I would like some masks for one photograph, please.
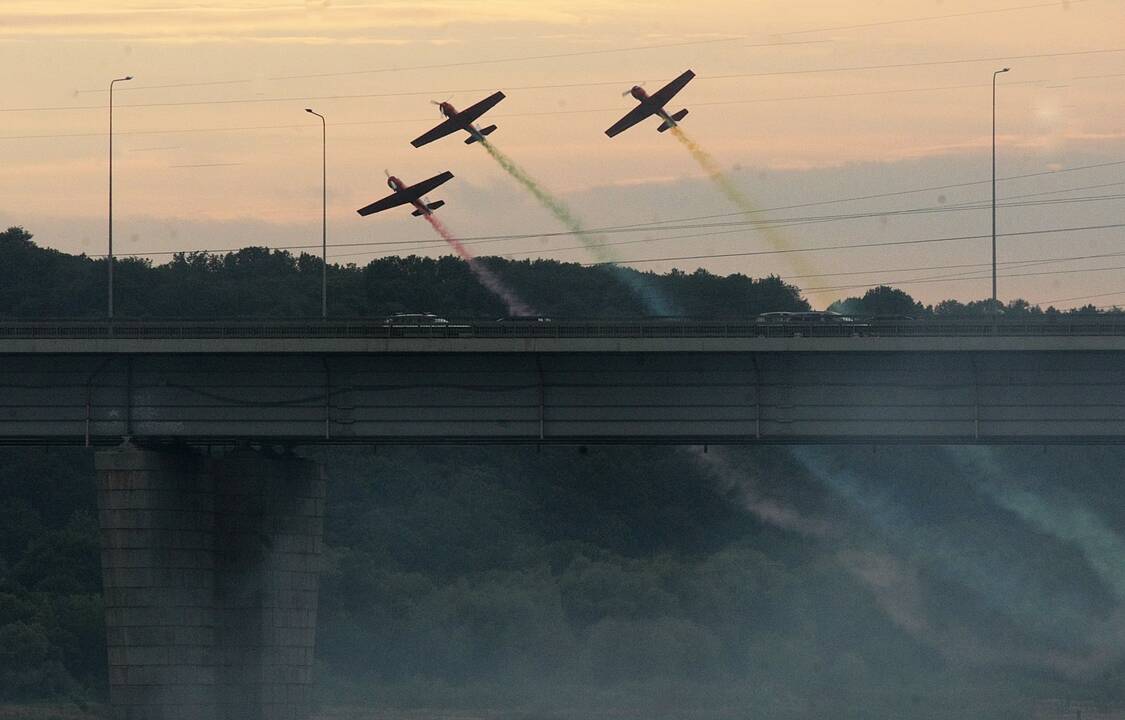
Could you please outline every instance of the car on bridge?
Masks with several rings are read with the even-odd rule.
[[[400,327],[407,326],[425,326],[446,325],[450,324],[448,320],[437,316],[431,313],[398,313],[387,317],[384,321],[384,325]]]
[[[755,319],[760,335],[771,336],[797,336],[810,335],[827,336],[861,334],[867,324],[852,317],[831,311],[799,311],[797,312],[769,312],[758,315]]]
[[[453,324],[448,320],[431,313],[397,313],[386,318],[383,323],[393,336],[407,336],[411,335],[428,336],[455,337],[472,333],[472,327],[467,324]]]

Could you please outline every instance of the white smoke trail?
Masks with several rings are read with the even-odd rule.
[[[1010,474],[1003,469],[990,448],[965,448],[955,452],[956,457],[974,464],[982,471],[978,487],[1000,506],[1017,515],[1037,529],[1079,549],[1091,567],[1111,589],[1119,600],[1125,600],[1125,539],[1113,530],[1104,519],[1071,495],[1057,491],[1048,499],[1028,489],[1016,486],[1002,479]]]

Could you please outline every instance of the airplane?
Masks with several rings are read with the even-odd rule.
[[[498,91],[492,95],[460,112],[448,101],[436,103],[441,113],[447,120],[410,142],[415,147],[420,147],[459,130],[467,131],[470,135],[464,142],[468,144],[483,141],[485,137],[497,129],[496,124],[479,129],[472,123],[506,97],[503,93]]]
[[[444,201],[427,202],[423,196],[454,177],[451,172],[446,171],[440,174],[411,186],[407,186],[398,178],[387,173],[388,178],[387,184],[394,191],[391,195],[366,206],[357,211],[359,215],[365,216],[383,211],[400,205],[411,204],[416,208],[411,214],[416,217],[428,215],[445,204]]]
[[[662,118],[663,122],[657,129],[660,133],[676,126],[688,113],[688,109],[683,109],[670,116],[663,107],[695,77],[694,72],[689,69],[662,88],[650,95],[639,85],[633,87],[626,94],[634,97],[640,104],[604,132],[611,138],[652,115]]]

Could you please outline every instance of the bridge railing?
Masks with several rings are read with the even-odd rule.
[[[987,336],[1106,336],[1125,335],[1125,319],[1102,318],[1022,321],[961,320],[872,323],[776,323],[705,321],[574,321],[543,322],[456,322],[428,325],[394,325],[372,320],[310,321],[114,321],[0,321],[0,339],[154,339],[417,338],[477,338],[481,339],[528,338],[580,339],[585,338],[647,338],[866,337]]]

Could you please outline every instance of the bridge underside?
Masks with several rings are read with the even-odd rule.
[[[1080,443],[1125,441],[1125,355],[1117,351],[1075,350],[966,352],[630,352],[239,353],[161,354],[152,353],[0,355],[0,441],[12,444],[67,443],[114,446],[127,437],[139,444],[481,443]]]
[[[1085,338],[900,338],[480,339],[188,338],[0,339],[0,443],[114,446],[97,454],[111,698],[120,720],[298,720],[308,715],[324,490],[319,467],[276,450],[277,446],[330,443],[1035,443],[1115,443],[1125,441],[1125,336]],[[216,455],[194,445],[263,445]]]

